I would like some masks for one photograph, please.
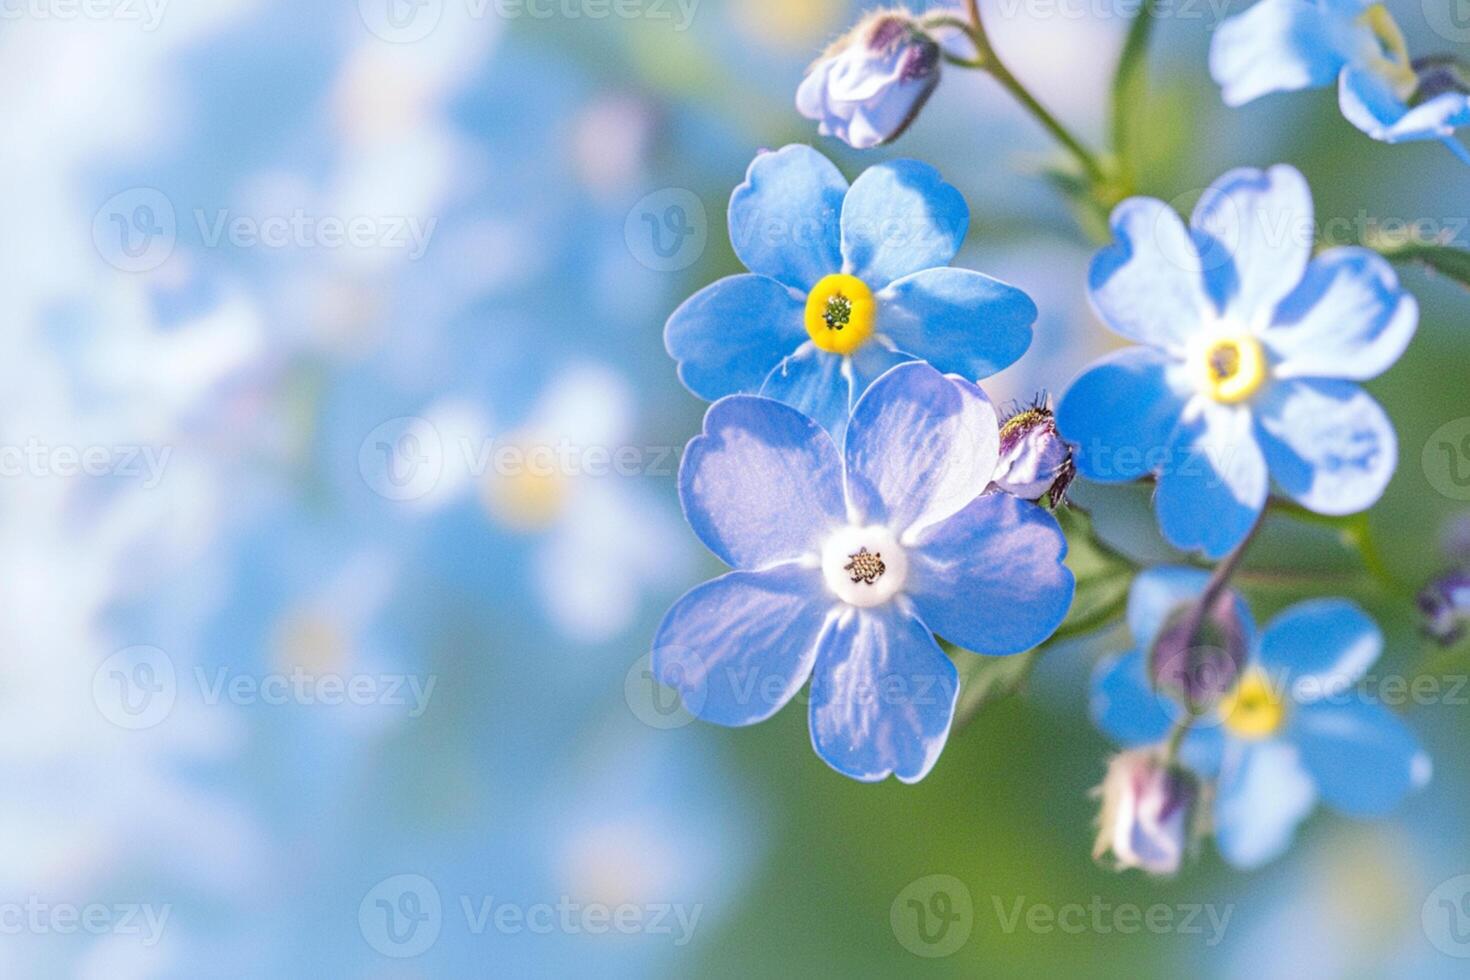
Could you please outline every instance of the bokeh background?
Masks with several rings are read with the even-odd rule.
[[[1026,690],[981,712],[920,786],[862,786],[834,774],[811,752],[800,703],[750,731],[694,724],[647,675],[648,637],[669,602],[719,568],[681,524],[672,476],[703,407],[680,387],[660,340],[665,317],[691,291],[735,270],[723,205],[757,148],[812,141],[849,173],[893,155],[925,158],[965,193],[975,215],[961,263],[1026,287],[1044,311],[1030,355],[985,386],[998,402],[1057,390],[1111,342],[1087,311],[1083,271],[1093,245],[1040,172],[1055,158],[1042,133],[985,78],[951,70],[917,126],[896,145],[862,156],[818,136],[791,106],[805,64],[862,9],[838,0],[367,0],[329,4],[266,0],[28,0],[3,7],[0,275],[0,787],[0,975],[102,977],[750,976],[754,975],[1465,976],[1470,907],[1438,912],[1435,887],[1470,870],[1467,654],[1438,661],[1442,696],[1404,708],[1436,760],[1436,780],[1393,821],[1368,826],[1319,812],[1286,858],[1255,874],[1232,873],[1210,851],[1173,882],[1113,873],[1090,859],[1092,799],[1110,748],[1087,720],[1086,680],[1094,660],[1127,641],[1116,629],[1049,652]],[[1375,145],[1342,120],[1328,91],[1224,110],[1204,66],[1210,30],[1240,2],[1174,3],[1159,20],[1143,129],[1142,189],[1183,206],[1230,166],[1292,162],[1310,177],[1320,213],[1359,228],[1424,219],[1470,246],[1470,176],[1442,147]],[[1401,468],[1371,522],[1392,575],[1412,590],[1440,568],[1443,531],[1470,502],[1424,460],[1448,425],[1469,427],[1470,294],[1406,269],[1425,314],[1413,348],[1373,389],[1397,422]],[[1105,132],[1106,89],[1132,4],[1091,0],[995,0],[985,6],[997,47],[1046,103],[1094,144]],[[1251,584],[1258,619],[1300,596],[1341,591],[1370,607],[1390,637],[1382,672],[1412,675],[1427,650],[1406,595],[1372,584],[1329,531],[1273,525],[1256,563],[1295,571]],[[1137,496],[1082,493],[1108,537],[1132,553],[1167,560]],[[1434,0],[1390,3],[1417,50],[1466,50],[1470,25]]]

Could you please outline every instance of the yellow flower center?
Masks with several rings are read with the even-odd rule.
[[[862,280],[846,274],[833,274],[825,277],[817,283],[808,296],[804,317],[805,326],[814,344],[822,350],[842,355],[850,355],[863,345],[873,334],[876,317],[876,303],[872,292]]]
[[[552,525],[562,514],[567,504],[568,478],[555,467],[544,447],[530,446],[524,449],[521,455],[501,472],[492,472],[483,483],[482,499],[494,519],[511,529],[521,531],[537,531]]]
[[[1253,740],[1268,738],[1280,730],[1286,719],[1286,701],[1261,668],[1253,668],[1244,674],[1231,692],[1222,699],[1219,707],[1222,720],[1226,728],[1238,738]]]
[[[1418,77],[1413,69],[1404,34],[1384,4],[1379,3],[1369,8],[1360,16],[1360,22],[1370,30],[1380,50],[1378,54],[1370,59],[1369,67],[1388,81],[1402,100],[1408,100],[1418,87]]]
[[[1267,366],[1264,351],[1259,341],[1247,334],[1212,341],[1198,356],[1196,368],[1201,389],[1217,402],[1236,403],[1246,400],[1258,390],[1267,377]]]

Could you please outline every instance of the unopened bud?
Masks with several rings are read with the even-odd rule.
[[[1200,793],[1197,779],[1183,768],[1166,763],[1157,748],[1122,752],[1110,761],[1105,779],[1097,791],[1102,800],[1094,859],[1111,853],[1120,869],[1137,867],[1152,875],[1171,875],[1177,872],[1192,842],[1194,817]]]
[[[1039,403],[1015,412],[1001,425],[999,459],[993,481],[1001,490],[1023,499],[1036,500],[1046,496],[1054,507],[1063,499],[1076,471],[1071,448],[1058,434],[1053,411]]]
[[[1238,603],[1234,592],[1226,588],[1214,599],[1209,609],[1199,611],[1193,602],[1180,606],[1166,619],[1149,652],[1148,663],[1149,675],[1156,689],[1174,696],[1193,714],[1202,714],[1234,687],[1248,654],[1245,627],[1240,618]]]
[[[857,149],[867,149],[896,139],[915,119],[939,81],[942,52],[938,41],[923,31],[908,10],[898,9],[875,11],[834,44],[809,69],[797,92],[796,105],[801,115],[819,122],[819,133],[840,139]]]
[[[1427,585],[1417,596],[1423,631],[1440,645],[1451,646],[1464,636],[1470,621],[1470,570],[1457,569],[1442,575]]]

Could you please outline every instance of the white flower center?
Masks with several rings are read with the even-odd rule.
[[[880,526],[859,527],[849,526],[834,533],[823,545],[821,557],[821,567],[826,585],[839,599],[853,606],[870,607],[887,602],[900,592],[905,584],[908,568],[906,556],[896,537],[888,528]]]

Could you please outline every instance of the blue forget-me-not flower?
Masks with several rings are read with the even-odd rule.
[[[815,749],[833,768],[855,779],[916,781],[928,774],[947,740],[958,688],[956,667],[935,640],[935,633],[968,650],[996,655],[1024,652],[1053,634],[1070,606],[1075,581],[1062,562],[1067,543],[1054,519],[1039,506],[1004,493],[982,493],[996,467],[999,439],[996,412],[979,387],[916,362],[895,367],[870,387],[854,409],[843,450],[813,420],[769,398],[736,395],[715,402],[686,453],[678,482],[688,522],[703,542],[734,570],[685,594],[666,615],[655,637],[652,666],[658,679],[678,690],[691,714],[731,727],[763,721],[792,699],[811,676],[809,723]]]
[[[839,442],[853,406],[866,388],[889,368],[906,361],[925,360],[944,372],[982,380],[1015,362],[1029,346],[1037,308],[1022,291],[977,272],[948,267],[965,237],[970,214],[962,196],[930,166],[908,159],[870,167],[850,186],[828,158],[804,144],[758,155],[729,203],[732,247],[750,272],[721,279],[688,299],[669,318],[664,339],[684,383],[696,395],[711,400],[736,393],[761,394],[797,408],[829,430]]]
[[[1397,443],[1390,419],[1357,383],[1380,374],[1398,359],[1417,328],[1418,308],[1385,258],[1360,247],[1333,248],[1313,258],[1312,200],[1303,175],[1288,165],[1265,170],[1243,169],[1227,173],[1206,192],[1187,227],[1167,203],[1138,197],[1119,204],[1111,219],[1116,243],[1097,254],[1090,269],[1090,296],[1099,315],[1112,330],[1140,344],[1106,356],[1078,376],[1059,404],[1057,420],[1061,434],[1076,444],[1079,474],[1105,483],[1157,476],[1156,511],[1163,534],[1174,546],[1219,558],[1244,540],[1266,504],[1271,480],[1294,501],[1319,514],[1342,515],[1361,511],[1379,500],[1397,464]]]

